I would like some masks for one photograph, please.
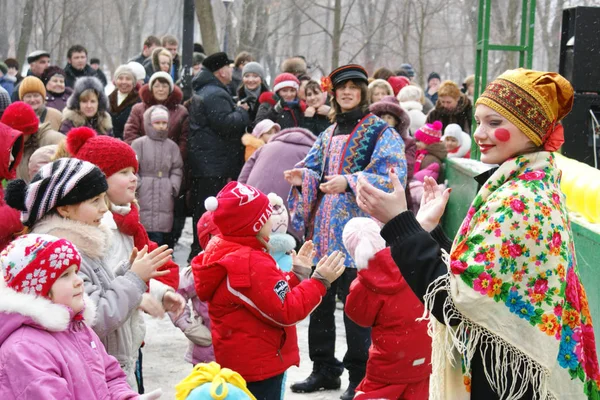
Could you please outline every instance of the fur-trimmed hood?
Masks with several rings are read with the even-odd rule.
[[[98,95],[98,114],[108,111],[108,99],[104,91],[104,87],[101,81],[97,77],[83,77],[76,79],[72,94],[67,101],[67,108],[74,110],[79,110],[80,102],[80,97],[83,92],[89,89],[93,90]]]
[[[18,292],[3,285],[0,288],[0,314],[2,321],[0,325],[0,347],[4,342],[14,332],[23,326],[30,326],[52,332],[59,332],[66,331],[71,323],[77,315],[68,307],[58,304],[52,303],[49,299],[31,294]],[[85,310],[80,313],[83,317],[83,321],[90,327],[95,323],[96,317],[96,306],[88,296],[84,293]]]
[[[167,48],[161,47],[156,47],[151,54],[150,59],[151,59],[152,67],[155,72],[161,71],[159,59],[159,55],[163,50],[169,53],[170,64],[169,71],[171,70],[173,63],[173,58],[168,50],[165,49]]]
[[[100,134],[109,134],[112,130],[113,126],[112,123],[112,119],[110,115],[107,111],[98,112],[97,117],[97,121],[96,126],[92,125],[89,119],[78,110],[74,110],[66,107],[63,111],[63,122],[66,120],[72,121],[73,127],[78,127],[87,126],[91,127],[96,130]]]
[[[409,114],[400,106],[395,97],[391,96],[385,96],[384,100],[371,104],[369,108],[371,112],[379,117],[385,114],[389,114],[395,117],[398,121],[397,127],[395,127],[402,137],[408,136],[408,130],[411,122]],[[392,101],[385,101],[389,98]]]
[[[174,85],[173,90],[169,95],[167,99],[162,104],[170,110],[175,108],[180,105],[183,99],[183,94],[180,88],[176,85]],[[154,97],[152,93],[149,88],[148,84],[144,84],[139,91],[140,98],[144,104],[148,107],[159,104]]]
[[[56,214],[52,214],[46,216],[36,223],[32,229],[32,233],[43,234],[47,234],[68,240],[75,245],[78,250],[83,256],[95,259],[102,259],[109,249],[112,238],[112,234],[109,227],[102,225],[98,227],[67,219]]]

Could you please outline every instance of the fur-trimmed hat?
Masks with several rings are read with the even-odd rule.
[[[14,129],[23,132],[23,134],[29,135],[37,133],[39,128],[39,120],[35,112],[31,106],[21,101],[17,101],[9,105],[5,110],[0,121]]]
[[[429,122],[415,132],[415,138],[420,141],[428,145],[440,142],[441,141],[443,125],[441,121],[435,121],[429,125]]]
[[[94,130],[87,127],[81,127],[70,130],[66,137],[67,149],[73,157],[90,162],[98,166],[106,176],[107,178],[121,170],[131,166],[137,174],[138,168],[138,161],[135,151],[126,143],[118,139],[105,135],[98,135]]]
[[[344,245],[349,253],[355,261],[356,265],[359,270],[367,267],[369,260],[378,252],[386,247],[385,241],[380,234],[381,228],[372,218],[356,217],[349,220],[343,230],[342,237]]]
[[[216,198],[212,197],[207,198],[205,202],[205,208],[213,213],[213,221],[222,234],[226,236],[256,236],[260,230],[270,217],[272,213],[272,207],[268,197],[263,193],[250,185],[246,185],[236,181],[232,181],[225,186],[218,194]]]
[[[282,73],[275,78],[273,90],[275,93],[282,89],[287,87],[289,88],[293,88],[297,90],[299,89],[300,83],[297,77],[290,73]]]
[[[80,268],[81,257],[74,245],[70,242],[50,235],[28,234],[15,238],[0,254],[0,266],[7,286],[18,292],[27,293],[47,297],[55,281],[60,278],[63,272],[73,265],[77,265],[77,272]]]
[[[28,76],[23,79],[19,85],[19,89],[18,91],[19,95],[19,99],[22,100],[25,95],[29,93],[37,93],[41,95],[45,102],[46,94],[46,90],[44,84],[41,79],[35,76]]]
[[[75,82],[72,95],[67,100],[67,109],[78,111],[80,107],[80,95],[87,90],[91,90],[95,92],[98,98],[98,114],[99,114],[108,110],[108,99],[104,91],[103,85],[99,79],[95,77],[79,77]]]
[[[283,61],[281,68],[282,73],[288,73],[292,74],[296,76],[303,75],[307,74],[307,64],[305,60],[301,57],[292,57]]]
[[[369,108],[371,112],[379,117],[385,114],[389,114],[395,117],[398,122],[394,128],[404,137],[408,132],[410,124],[410,117],[406,111],[400,107],[398,100],[393,96],[384,96],[381,101],[372,104]]]
[[[77,204],[94,197],[108,190],[108,186],[105,176],[99,168],[91,163],[73,158],[62,158],[49,164],[44,165],[33,178],[28,186],[23,179],[17,179],[9,182],[6,188],[5,197],[6,203],[10,206],[21,211],[21,220],[26,226],[31,228],[38,221],[57,207]]]

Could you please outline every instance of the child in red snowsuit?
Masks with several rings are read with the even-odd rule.
[[[374,220],[367,218],[353,218],[346,225],[343,232],[343,243],[354,259],[359,270],[357,278],[352,283],[345,307],[346,315],[359,325],[372,328],[372,344],[369,350],[366,375],[357,388],[355,400],[372,399],[428,400],[429,376],[431,372],[431,340],[427,332],[427,322],[415,320],[423,315],[424,307],[405,282],[391,256],[389,248],[385,248],[385,242],[379,234],[380,228]]]
[[[260,400],[280,400],[284,373],[291,365],[300,365],[295,324],[306,318],[318,305],[325,294],[329,284],[343,273],[343,256],[338,252],[322,259],[317,266],[312,278],[308,278],[312,259],[314,255],[312,242],[307,242],[295,258],[291,272],[282,272],[268,251],[272,209],[268,197],[255,188],[233,181],[226,185],[215,198],[209,198],[205,203],[207,209],[213,213],[213,222],[221,233],[211,239],[202,255],[193,259],[192,264],[196,289],[199,299],[208,302],[212,337],[216,362],[222,366],[237,371],[248,383],[248,389]]]

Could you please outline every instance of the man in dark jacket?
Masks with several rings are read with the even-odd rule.
[[[231,61],[223,52],[208,56],[203,62],[203,69],[193,78],[193,87],[196,94],[192,99],[190,107],[190,130],[188,138],[188,160],[192,181],[193,223],[195,228],[199,219],[205,211],[204,201],[207,197],[216,195],[228,180],[235,180],[240,172],[243,161],[243,151],[241,139],[249,122],[248,104],[234,103],[227,86],[231,81],[232,74]],[[197,255],[200,250],[196,229],[194,229],[194,242],[189,257]]]
[[[104,74],[100,75],[87,62],[87,58],[88,54],[86,49],[80,45],[73,45],[67,52],[68,63],[64,69],[65,75],[65,85],[68,87],[73,88],[76,79],[80,77],[97,77],[102,83],[105,87],[107,83],[105,75]]]
[[[129,60],[130,62],[133,61],[137,62],[143,65],[145,61],[149,58],[155,48],[161,46],[161,43],[159,38],[153,35],[149,35],[145,40],[143,44],[143,49],[141,53],[137,56]]]
[[[37,50],[30,53],[27,57],[27,61],[29,65],[29,69],[26,76],[35,76],[41,79],[43,73],[50,65],[50,53],[43,50]],[[19,84],[15,85],[15,86],[11,95],[11,102],[19,101]]]

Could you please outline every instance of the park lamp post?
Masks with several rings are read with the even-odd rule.
[[[232,4],[235,0],[222,0],[225,8],[225,28],[223,46],[223,50],[226,54],[227,52],[228,47],[229,25],[229,9]]]

